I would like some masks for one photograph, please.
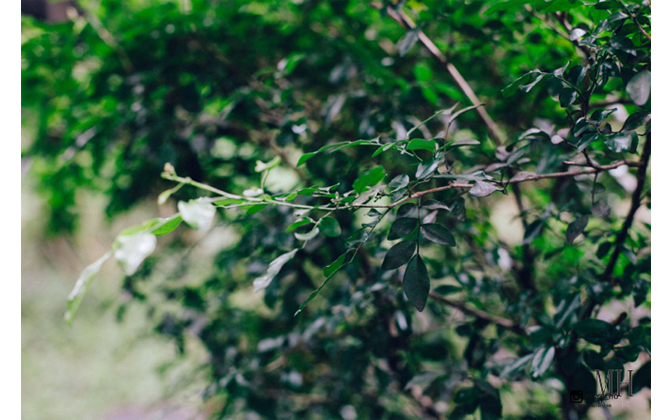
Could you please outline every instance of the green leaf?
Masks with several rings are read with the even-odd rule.
[[[604,141],[606,146],[612,151],[616,153],[629,152],[634,152],[637,147],[638,139],[638,135],[633,131],[628,132],[624,132],[614,133],[606,136]]]
[[[312,219],[308,218],[301,218],[296,221],[287,227],[286,232],[291,232],[296,229],[300,227],[304,226],[315,222]]]
[[[416,386],[420,387],[421,389],[425,389],[429,386],[438,378],[445,375],[444,372],[424,372],[413,377],[407,383],[404,388],[406,390]]]
[[[391,193],[394,193],[402,189],[406,188],[409,183],[410,179],[408,175],[404,174],[403,175],[399,175],[393,178],[389,184],[389,188]]]
[[[417,168],[416,177],[419,181],[427,178],[431,176],[437,169],[442,159],[434,159],[424,162],[420,163]]]
[[[390,231],[388,237],[389,240],[394,240],[399,239],[409,234],[416,228],[417,224],[417,218],[402,217],[395,220],[391,226]]]
[[[155,235],[151,233],[142,231],[128,235],[119,235],[114,245],[114,251],[113,255],[126,275],[130,276],[134,274],[145,259],[149,255],[155,250],[157,240]]]
[[[170,196],[179,190],[179,189],[185,184],[181,183],[174,187],[161,193],[158,197],[157,201],[158,205],[162,205],[168,200]]]
[[[424,309],[427,301],[430,289],[430,281],[427,269],[421,257],[418,254],[411,259],[406,269],[403,281],[403,288],[406,295],[412,305],[420,312]]]
[[[414,70],[414,75],[418,81],[427,82],[432,79],[432,71],[429,66],[421,62],[420,62],[415,65]]]
[[[577,334],[584,339],[595,344],[608,344],[614,339],[615,335],[614,327],[607,322],[596,319],[587,319],[575,324],[574,329]]]
[[[407,146],[405,150],[427,150],[435,153],[436,147],[436,141],[431,139],[430,140],[424,139],[412,139]]]
[[[310,152],[302,155],[299,159],[296,165],[298,167],[302,165],[309,160],[318,154],[318,152]]]
[[[71,325],[86,292],[88,288],[99,272],[104,264],[111,256],[113,252],[109,251],[100,258],[85,268],[80,275],[73,289],[68,296],[67,311],[65,315],[65,319],[69,326]]]
[[[417,213],[418,208],[416,204],[412,203],[406,203],[402,205],[401,205],[398,209],[396,217],[399,218],[410,217],[414,217],[412,218],[418,217],[418,211]]]
[[[649,121],[650,115],[646,112],[640,111],[642,112],[636,112],[632,114],[627,118],[625,123],[620,131],[630,131],[635,130]]]
[[[566,231],[566,239],[568,244],[572,244],[577,237],[581,234],[587,225],[589,220],[589,215],[585,215],[578,218],[574,221],[569,224]]]
[[[440,224],[434,223],[429,224],[421,225],[421,232],[423,237],[435,243],[443,245],[451,246],[455,246],[455,240],[453,236],[448,229],[444,226]]]
[[[167,218],[158,218],[152,219],[140,225],[125,229],[120,232],[119,235],[129,235],[140,232],[148,232],[160,236],[171,232],[181,224],[182,220],[181,215],[177,214]]]
[[[278,166],[281,161],[281,159],[278,155],[271,160],[266,163],[263,162],[259,160],[256,161],[255,168],[255,172],[259,173],[264,171],[268,171]]]
[[[552,74],[542,72],[538,70],[532,70],[514,81],[503,89],[502,92],[503,96],[508,97],[512,96],[517,90],[521,90],[522,92],[526,93],[531,90],[534,86],[545,78]]]
[[[470,189],[469,194],[476,197],[485,197],[501,189],[493,184],[486,182],[480,181],[476,181],[474,186]]]
[[[322,218],[318,225],[321,232],[325,235],[329,237],[337,237],[341,235],[341,228],[337,220],[332,217],[329,216]]]
[[[416,241],[412,240],[400,242],[389,249],[382,263],[382,270],[390,270],[398,268],[407,263],[412,257],[416,249]]]
[[[254,289],[254,293],[264,289],[268,287],[270,283],[278,274],[285,264],[289,261],[294,257],[298,250],[297,248],[293,250],[283,254],[274,259],[269,265],[267,270],[265,274],[254,279],[253,283]]]
[[[323,273],[326,278],[330,277],[336,272],[344,265],[346,260],[346,256],[352,251],[348,250],[340,256],[334,261],[329,265],[324,268]]]
[[[419,32],[418,28],[414,28],[416,29],[409,30],[397,44],[398,54],[402,57],[406,55],[409,51],[416,43],[419,39]]]
[[[255,204],[248,207],[246,213],[247,215],[251,215],[255,214],[259,212],[268,206],[268,204]]]
[[[195,200],[191,200],[187,202],[180,201],[178,204],[178,208],[183,219],[191,228],[199,230],[208,228],[212,222],[217,208],[211,203],[207,201],[203,197]]]
[[[523,241],[521,245],[528,245],[541,233],[544,226],[544,219],[538,219],[529,224],[525,232]]]
[[[355,191],[359,194],[365,191],[370,187],[377,184],[386,176],[386,172],[383,166],[376,166],[359,176],[356,180],[353,185]]]
[[[545,346],[537,349],[531,363],[531,374],[533,378],[537,378],[543,375],[548,369],[552,364],[555,353],[555,348],[552,346],[549,347]]]
[[[570,88],[562,88],[559,94],[559,100],[561,107],[566,108],[574,103],[577,97],[577,93],[574,89]]]
[[[303,233],[295,232],[294,235],[298,240],[304,241],[308,241],[314,238],[318,235],[320,230],[317,226],[314,226],[313,229],[306,233]]]
[[[648,101],[651,91],[651,73],[646,70],[642,70],[630,79],[630,80],[626,86],[626,90],[633,102],[640,106],[644,105]]]
[[[430,200],[427,200],[423,203],[422,208],[423,208],[431,210],[442,210],[451,211],[451,208],[450,208],[445,204],[439,201],[432,199],[428,199]]]

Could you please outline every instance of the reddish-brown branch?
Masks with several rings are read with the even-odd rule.
[[[580,175],[593,174],[602,171],[614,169],[624,165],[633,167],[640,166],[645,166],[637,162],[617,161],[610,164],[604,165],[598,165],[594,163],[585,169],[574,171],[570,171],[531,175],[527,177],[509,181],[509,184],[514,184],[545,179],[568,177],[572,177]],[[473,187],[473,184],[454,182],[446,185],[426,190],[415,192],[393,203],[384,205],[366,204],[359,206],[365,208],[393,208],[405,202],[410,199],[419,197],[437,192],[453,189],[468,189]],[[571,165],[579,166],[586,165],[570,162]]]

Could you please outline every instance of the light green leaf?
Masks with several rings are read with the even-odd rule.
[[[142,231],[128,235],[119,235],[114,245],[114,256],[126,275],[130,276],[134,274],[145,259],[149,255],[155,250],[157,240],[155,235],[151,233]]]
[[[187,224],[194,229],[205,229],[209,227],[213,220],[216,210],[215,206],[211,203],[202,198],[194,200],[191,200],[187,202],[180,201],[178,204],[178,208],[183,219]]]
[[[377,184],[386,176],[386,172],[383,166],[377,166],[372,168],[366,172],[360,175],[356,180],[353,185],[355,191],[359,194],[367,190],[368,188]]]
[[[301,218],[296,221],[289,226],[285,231],[290,232],[300,227],[314,222],[312,219],[308,218]]]
[[[181,183],[174,187],[161,193],[158,197],[157,201],[158,205],[162,205],[168,200],[170,196],[179,190],[179,189],[185,184]]]
[[[256,278],[253,282],[254,288],[254,292],[257,292],[263,289],[267,288],[270,283],[277,275],[285,264],[294,257],[298,250],[299,249],[295,249],[291,251],[281,255],[274,259],[269,265],[267,270],[265,274],[261,276]]]
[[[259,173],[267,170],[268,171],[278,166],[281,161],[281,157],[277,156],[272,159],[266,163],[263,162],[259,160],[256,161],[255,168],[255,172]]]
[[[436,148],[436,141],[431,139],[430,140],[426,139],[414,139],[409,142],[405,150],[426,150],[434,152]]]
[[[88,288],[99,272],[103,264],[111,257],[112,253],[109,251],[96,261],[85,268],[80,275],[73,289],[68,296],[67,311],[65,315],[65,319],[69,326],[71,325],[83,298]]]

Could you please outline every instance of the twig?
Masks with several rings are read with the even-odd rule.
[[[634,220],[635,214],[640,206],[642,194],[645,185],[647,174],[647,169],[650,158],[651,148],[651,133],[647,133],[647,137],[640,160],[640,166],[637,175],[637,185],[631,199],[631,206],[623,225],[616,237],[614,247],[614,251],[602,276],[602,281],[610,281],[617,261]]]
[[[454,65],[450,63],[430,38],[422,31],[418,29],[418,35],[421,42],[428,50],[436,61],[446,69],[446,70],[455,81],[460,90],[466,95],[473,105],[478,105],[482,104],[468,83]],[[500,129],[482,106],[475,109],[484,122],[489,133],[497,145],[503,145],[503,136]],[[389,7],[387,9],[389,15],[403,27],[410,30],[416,30],[416,25],[414,21],[402,11],[397,11]],[[381,10],[382,6],[377,3],[372,3],[371,6]]]
[[[428,295],[433,299],[446,305],[456,309],[465,314],[474,316],[480,319],[493,323],[520,335],[525,336],[526,332],[519,326],[509,319],[490,314],[486,312],[473,308],[468,307],[464,303],[453,301],[433,292]]]

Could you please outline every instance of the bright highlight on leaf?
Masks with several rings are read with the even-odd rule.
[[[216,210],[214,205],[204,199],[198,199],[187,202],[180,201],[178,204],[178,208],[183,219],[187,224],[194,229],[200,230],[208,228],[212,223]]]

